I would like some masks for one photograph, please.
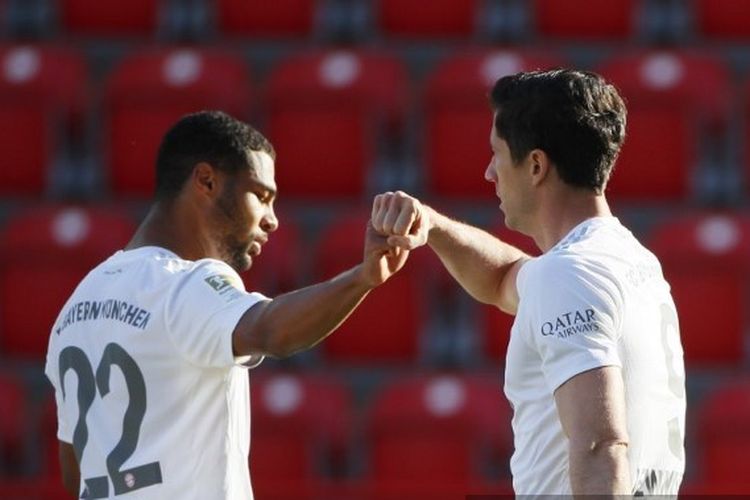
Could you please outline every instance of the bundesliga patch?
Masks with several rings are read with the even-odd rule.
[[[211,275],[204,279],[205,282],[220,295],[229,299],[233,299],[241,296],[240,287],[237,278],[230,275],[218,274],[216,275]]]

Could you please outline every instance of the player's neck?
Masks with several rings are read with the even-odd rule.
[[[177,200],[170,202],[156,201],[126,247],[126,250],[147,246],[155,246],[164,248],[187,260],[196,260],[212,256],[211,245],[209,240],[199,222],[200,218],[184,207],[176,207],[182,202]]]
[[[611,211],[604,195],[598,195],[586,193],[574,192],[560,197],[553,203],[549,203],[542,206],[540,212],[540,222],[537,226],[539,230],[534,239],[541,250],[545,252],[551,248],[561,240],[574,228],[590,218],[612,216]]]

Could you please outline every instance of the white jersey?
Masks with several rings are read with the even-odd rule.
[[[248,465],[250,416],[247,368],[262,362],[262,356],[234,358],[232,348],[232,332],[245,311],[265,297],[246,293],[239,275],[225,263],[210,258],[189,262],[162,248],[146,247],[118,252],[91,271],[74,292],[59,315],[51,333],[45,372],[54,386],[58,410],[58,439],[73,444],[81,470],[80,498],[165,499],[252,499]]]
[[[614,217],[599,217],[584,221],[545,254],[522,265],[517,280],[520,301],[507,352],[505,380],[505,392],[514,409],[513,425],[515,450],[511,462],[515,494],[570,494],[567,439],[561,426],[553,395],[554,391],[573,376],[588,370],[605,366],[621,366],[625,385],[629,442],[628,453],[634,494],[677,494],[684,470],[685,398],[683,355],[675,307],[657,259]]]

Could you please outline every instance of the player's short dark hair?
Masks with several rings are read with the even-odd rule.
[[[218,169],[232,174],[249,167],[254,168],[248,151],[259,151],[266,152],[275,160],[275,152],[270,142],[259,132],[251,126],[220,111],[202,111],[182,117],[165,135],[159,148],[156,164],[156,188],[155,195],[157,199],[170,199],[178,194],[198,163],[206,162]]]
[[[495,127],[497,135],[507,142],[513,162],[519,163],[534,149],[544,150],[554,164],[562,180],[570,185],[589,188],[600,194],[608,180],[625,137],[626,106],[615,88],[596,73],[565,69],[525,72],[501,78],[495,84],[490,96],[491,104],[495,113]]]

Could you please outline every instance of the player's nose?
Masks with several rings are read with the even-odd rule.
[[[266,233],[270,233],[277,230],[279,225],[279,221],[273,209],[269,209],[269,210],[265,215],[261,222],[261,227]]]

